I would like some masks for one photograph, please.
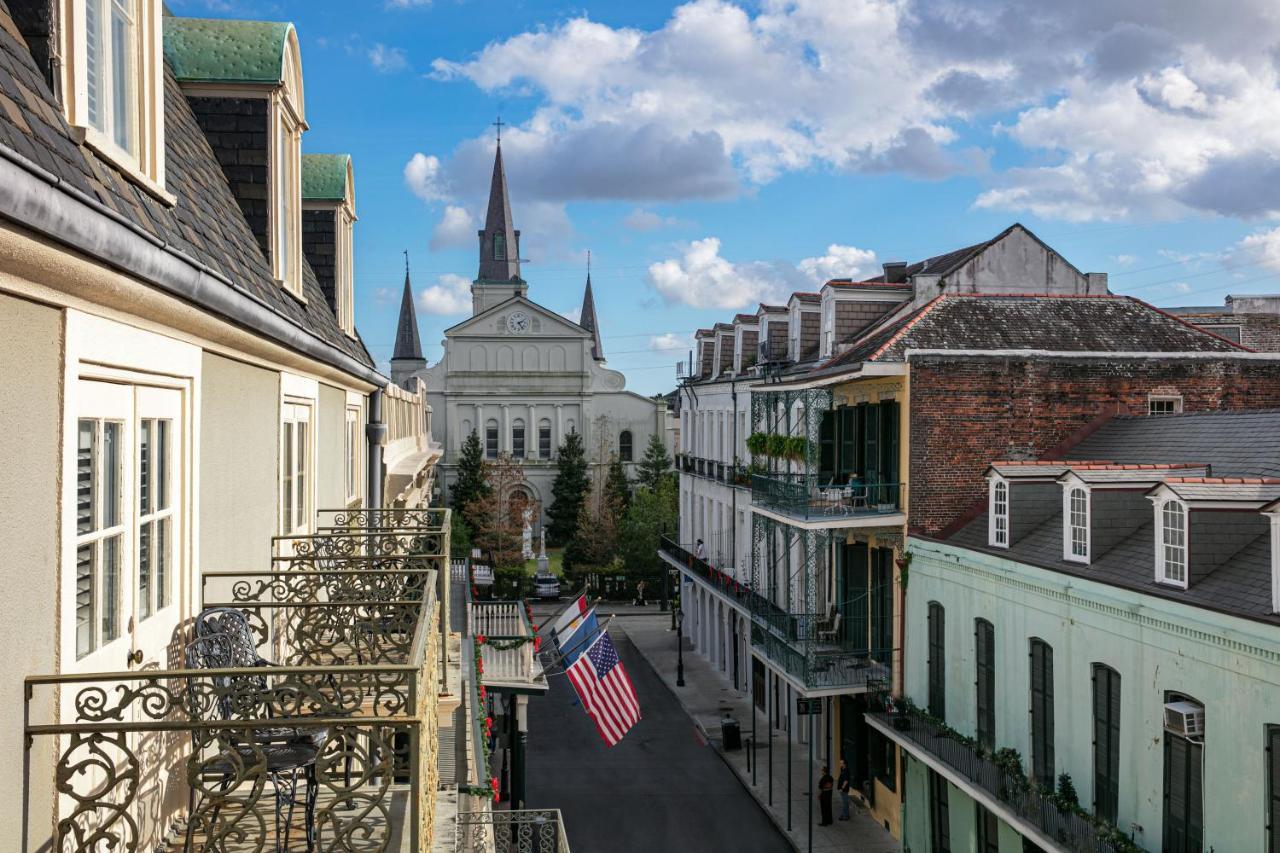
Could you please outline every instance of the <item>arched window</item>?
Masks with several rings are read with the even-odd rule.
[[[632,433],[628,430],[623,430],[619,436],[619,459],[623,462],[631,462],[633,458],[633,446]]]
[[[524,458],[526,446],[526,437],[524,420],[517,418],[512,422],[512,457],[519,459]]]
[[[1187,511],[1185,505],[1177,500],[1169,500],[1159,505],[1157,524],[1157,581],[1177,585],[1185,588],[1188,583]]]
[[[1009,503],[1008,482],[996,476],[992,481],[989,502],[989,545],[1008,548],[1009,542]]]
[[[493,256],[494,260],[503,261],[507,259],[506,248],[505,235],[501,233],[494,234],[493,245]]]
[[[496,459],[498,455],[499,443],[499,429],[497,419],[490,419],[486,422],[485,433],[485,457],[491,459]]]
[[[1088,563],[1090,552],[1090,520],[1089,495],[1087,490],[1080,486],[1074,486],[1068,489],[1065,509],[1066,523],[1066,539],[1064,543],[1064,560]]]

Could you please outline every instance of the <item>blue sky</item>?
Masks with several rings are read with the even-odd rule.
[[[580,304],[589,249],[607,360],[642,394],[668,390],[693,330],[833,276],[874,275],[884,260],[914,260],[979,241],[1020,220],[1083,270],[1110,272],[1112,289],[1163,305],[1221,303],[1226,293],[1280,292],[1280,122],[1280,15],[1269,0],[1102,0],[1069,4],[1023,0],[785,0],[673,3],[440,0],[256,2],[181,0],[170,4],[176,14],[291,20],[301,36],[308,123],[304,151],[352,153],[357,181],[357,324],[380,365],[390,357],[406,250],[410,250],[423,344],[434,362],[443,330],[464,317],[466,287],[476,270],[475,232],[487,189],[496,114],[508,123],[503,146],[532,299],[568,314]]]

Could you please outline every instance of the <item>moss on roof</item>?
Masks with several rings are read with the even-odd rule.
[[[302,196],[303,200],[324,201],[344,201],[346,197],[346,182],[350,156],[346,154],[302,154]]]
[[[283,62],[285,43],[292,25],[284,22],[273,22],[172,17],[165,17],[163,23],[163,39],[165,56],[178,80],[184,82],[279,83],[283,81]]]

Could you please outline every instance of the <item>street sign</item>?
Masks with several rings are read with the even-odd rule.
[[[802,716],[807,715],[817,715],[821,714],[822,708],[822,700],[818,698],[811,698],[797,697],[797,714]]]

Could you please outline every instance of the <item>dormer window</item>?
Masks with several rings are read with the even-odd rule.
[[[1081,486],[1071,486],[1066,490],[1064,498],[1064,559],[1068,561],[1088,563],[1090,559],[1090,503],[1088,490]]]
[[[989,546],[1007,548],[1009,544],[1009,489],[1008,482],[1000,477],[992,477],[989,498]]]
[[[1156,542],[1156,581],[1186,588],[1188,584],[1188,574],[1187,509],[1185,504],[1175,499],[1169,499],[1157,505]]]
[[[354,266],[353,235],[355,219],[354,180],[351,156],[344,154],[309,154],[302,155],[303,252],[342,330],[350,336],[355,336],[354,315]]]
[[[301,67],[295,32],[290,26],[283,48],[282,83],[271,96],[271,162],[269,167],[272,195],[271,220],[271,258],[275,277],[288,291],[302,298],[301,198],[301,137],[305,127]]]
[[[168,202],[173,200],[163,190],[164,69],[161,45],[162,0],[61,0],[61,19],[65,24],[61,35],[63,100],[67,120],[81,135],[84,142],[123,171],[124,175]]]

